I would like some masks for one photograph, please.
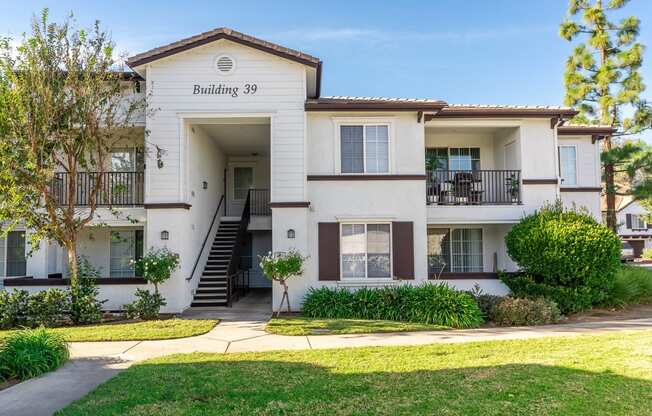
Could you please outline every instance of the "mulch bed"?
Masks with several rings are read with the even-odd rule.
[[[1,391],[19,383],[20,383],[20,380],[16,379],[10,379],[8,380],[7,380],[0,382],[0,391]]]

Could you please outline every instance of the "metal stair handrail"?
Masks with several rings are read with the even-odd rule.
[[[200,250],[196,258],[191,274],[185,279],[188,281],[192,280],[200,260],[206,244],[213,228],[223,202],[226,196],[222,195],[218,203],[218,205],[212,219],[211,224],[207,231]]]
[[[227,300],[228,306],[232,306],[233,289],[232,276],[235,275],[240,264],[241,249],[245,239],[251,213],[250,210],[251,194],[251,190],[248,190],[247,197],[243,209],[240,222],[232,250],[232,252],[227,269]]]

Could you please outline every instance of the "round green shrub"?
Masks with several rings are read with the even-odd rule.
[[[563,296],[569,293],[579,293],[586,302],[585,305],[575,305],[569,309],[581,310],[604,301],[607,297],[613,284],[615,274],[620,265],[620,250],[621,244],[617,236],[587,213],[573,210],[564,210],[560,202],[547,206],[535,213],[527,216],[512,228],[506,237],[507,252],[513,260],[517,262],[524,272],[532,278],[534,285],[529,286],[543,285],[542,290],[564,289],[558,293]],[[556,301],[561,301],[559,297],[552,297]],[[505,280],[509,287],[510,279]]]
[[[555,302],[547,299],[541,298],[536,299],[522,298],[505,297],[494,307],[491,313],[492,319],[497,325],[504,326],[526,326],[552,324],[558,322],[561,316],[560,310]]]
[[[35,377],[58,368],[68,360],[69,355],[68,347],[64,340],[62,335],[50,332],[43,328],[37,329],[27,329],[15,332],[5,339],[0,345],[0,375],[6,379],[16,379],[23,380]]]
[[[445,284],[425,284],[420,286],[402,285],[404,286],[377,288],[363,288],[353,291],[323,287],[318,289],[310,288],[305,298],[302,309],[303,314],[308,317],[330,319],[361,319],[415,322],[461,328],[477,327],[483,322],[482,313],[473,297],[469,294],[454,290]]]

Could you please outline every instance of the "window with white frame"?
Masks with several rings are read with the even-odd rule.
[[[391,223],[342,223],[341,228],[341,262],[342,278],[391,278]]]
[[[341,173],[389,173],[389,125],[342,125],[340,131]]]
[[[647,224],[644,217],[640,215],[632,214],[631,217],[631,229],[647,229]]]
[[[25,231],[13,231],[8,233],[6,240],[6,276],[26,276],[26,252]]]
[[[126,230],[124,231],[111,231],[110,252],[110,277],[135,277],[135,271],[133,262],[141,257],[143,252],[143,230]]]
[[[483,272],[483,237],[481,228],[458,228],[454,229],[442,228],[428,228],[428,268],[430,274],[438,274],[442,272],[457,272],[461,273],[470,272]]]
[[[253,167],[234,167],[233,169],[234,191],[234,200],[245,200],[249,191],[253,186]]]
[[[440,147],[426,149],[426,155],[427,169],[434,170],[447,170],[460,171],[481,170],[480,157],[480,147],[467,147],[463,148],[457,147],[452,148]]]
[[[577,165],[576,146],[559,146],[559,168],[562,185],[573,185],[577,184],[577,173],[576,169]]]

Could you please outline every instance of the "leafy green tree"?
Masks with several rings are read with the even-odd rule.
[[[638,40],[640,21],[636,16],[628,16],[615,23],[609,16],[625,6],[630,0],[570,0],[567,19],[560,25],[560,35],[569,42],[582,38],[567,61],[564,79],[566,91],[565,103],[577,108],[580,112],[574,121],[580,123],[612,126],[616,131],[604,140],[602,157],[607,208],[606,218],[608,227],[615,231],[616,227],[615,196],[619,195],[632,194],[640,199],[652,195],[652,149],[641,140],[634,140],[634,135],[652,127],[652,108],[641,96],[645,88],[640,72],[644,47]]]
[[[145,99],[125,92],[126,87],[120,73],[116,71],[116,61],[113,57],[114,47],[107,33],[101,29],[98,21],[90,30],[80,29],[71,16],[60,24],[48,21],[48,12],[45,8],[39,18],[34,17],[30,35],[25,35],[17,47],[13,47],[8,39],[0,39],[0,221],[2,231],[6,233],[20,224],[31,230],[29,241],[33,250],[41,240],[55,241],[67,250],[70,267],[71,286],[76,286],[78,278],[76,246],[78,233],[94,218],[100,192],[104,185],[103,174],[109,167],[109,152],[116,142],[132,137],[136,119],[144,113]],[[77,174],[84,171],[99,172],[91,183],[87,206],[81,209],[76,204],[80,178]],[[63,193],[55,180],[55,172],[66,172],[69,180]]]

